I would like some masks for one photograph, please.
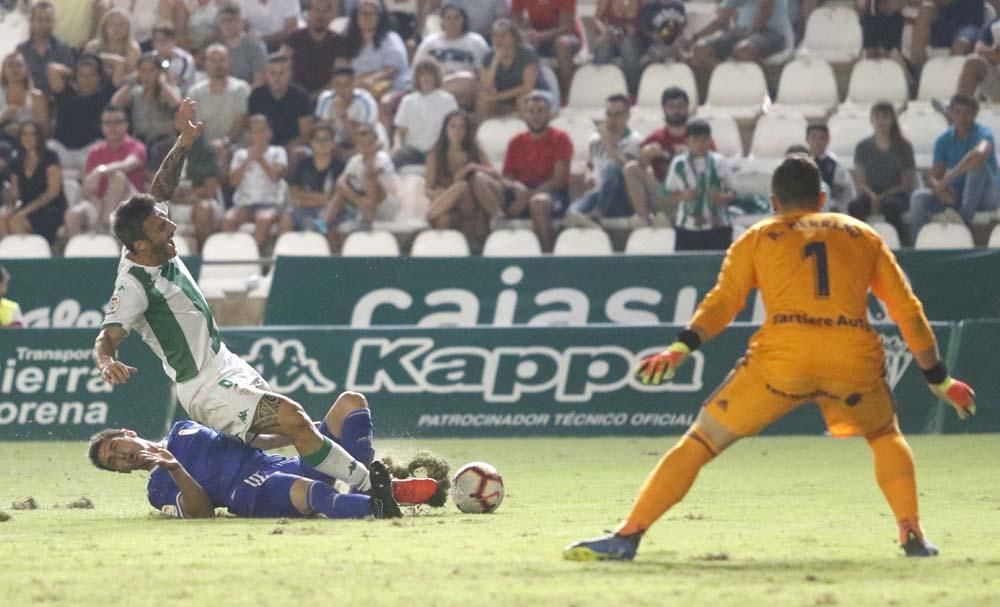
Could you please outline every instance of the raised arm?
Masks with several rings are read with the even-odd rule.
[[[179,502],[184,518],[209,518],[215,516],[215,509],[210,498],[199,483],[191,476],[179,461],[167,449],[158,446],[152,451],[147,451],[139,454],[145,463],[152,463],[167,470],[180,491]]]
[[[153,180],[150,190],[151,195],[158,201],[169,201],[178,185],[182,168],[188,152],[191,146],[200,135],[204,123],[196,121],[196,104],[193,100],[186,98],[181,103],[175,117],[175,124],[180,133],[175,143],[161,164]]]

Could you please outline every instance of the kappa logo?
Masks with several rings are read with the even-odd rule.
[[[326,394],[336,391],[337,384],[323,375],[316,360],[308,357],[304,344],[298,339],[281,340],[271,337],[257,339],[250,349],[249,353],[242,358],[255,368],[270,385],[271,389],[277,392],[293,392],[300,389],[312,394]]]
[[[902,338],[898,336],[888,336],[884,334],[880,335],[885,353],[885,357],[886,379],[892,389],[894,389],[913,360],[913,356],[909,349]]]

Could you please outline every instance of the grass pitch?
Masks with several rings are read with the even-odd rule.
[[[738,444],[705,469],[687,499],[649,531],[635,563],[573,563],[561,561],[560,550],[567,542],[608,530],[626,512],[641,481],[673,439],[568,439],[380,441],[379,451],[402,458],[423,446],[449,458],[453,467],[477,458],[495,464],[506,478],[507,498],[494,515],[463,515],[451,507],[396,521],[246,520],[224,517],[208,521],[167,520],[153,513],[144,500],[145,474],[115,475],[90,468],[81,443],[0,443],[0,508],[12,516],[0,525],[0,604],[87,606],[126,605],[368,605],[690,605],[735,606],[1000,605],[1000,489],[996,470],[1000,449],[996,435],[914,437],[924,525],[943,553],[934,560],[903,559],[895,542],[895,524],[873,479],[869,451],[864,441],[811,438],[754,438]],[[38,511],[10,511],[10,502],[30,496],[38,500]],[[88,510],[57,508],[85,495],[96,505]]]

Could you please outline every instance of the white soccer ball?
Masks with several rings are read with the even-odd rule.
[[[465,513],[487,513],[495,511],[501,503],[504,497],[504,486],[502,477],[495,467],[485,462],[473,462],[465,465],[457,471],[452,481],[451,493],[453,501],[459,510]]]

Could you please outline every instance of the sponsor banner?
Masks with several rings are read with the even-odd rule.
[[[227,344],[260,371],[273,388],[301,402],[315,419],[322,416],[343,389],[366,393],[374,410],[380,435],[455,437],[459,436],[661,434],[678,434],[692,422],[701,404],[731,369],[756,327],[737,325],[693,355],[672,383],[656,387],[643,385],[631,373],[642,357],[659,351],[678,327],[602,327],[579,328],[373,329],[362,331],[343,329],[236,330],[224,332]],[[887,354],[887,379],[895,389],[904,431],[922,432],[936,405],[895,326],[878,326]],[[768,433],[821,434],[825,428],[816,406],[804,406],[773,426]],[[945,324],[934,327],[944,345],[950,333]]]
[[[714,284],[723,258],[720,254],[677,254],[668,256],[550,257],[506,259],[476,257],[447,259],[394,258],[279,258],[264,318],[267,325],[337,325],[358,328],[377,326],[557,326],[607,323],[626,324],[688,323],[698,302]],[[899,260],[933,321],[1000,317],[1000,249],[954,251],[900,251]],[[761,324],[766,316],[761,300],[753,294],[737,320]],[[869,303],[869,322],[887,321],[884,306],[871,296]],[[972,283],[976,286],[976,298],[964,297]]]
[[[109,426],[128,427],[151,436],[163,432],[167,408],[172,398],[172,390],[159,361],[138,338],[127,339],[120,352],[121,359],[141,370],[126,385],[112,386],[102,379],[91,358],[96,331],[91,329],[37,330],[5,330],[0,335],[0,440],[84,440],[97,431]]]
[[[939,425],[929,427],[929,431],[954,433],[961,432],[1000,432],[1000,402],[996,399],[1000,391],[1000,359],[997,355],[997,346],[1000,342],[1000,320],[988,321],[965,321],[958,324],[953,341],[955,354],[949,351],[948,361],[952,375],[970,384],[977,393],[977,412],[975,416],[963,421],[959,419],[950,406],[941,404]]]
[[[66,328],[99,327],[113,292],[119,258],[61,258],[53,259],[0,260],[13,276],[7,297],[19,303],[25,318],[26,326],[33,328]],[[194,278],[199,276],[201,264],[200,257],[183,258]]]

